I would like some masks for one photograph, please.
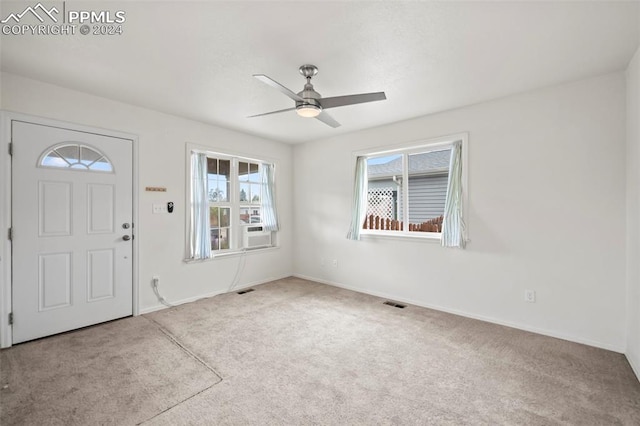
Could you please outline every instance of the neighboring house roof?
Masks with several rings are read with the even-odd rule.
[[[409,174],[426,174],[448,169],[450,161],[450,149],[447,150],[433,151],[425,153],[409,155]],[[367,169],[369,178],[383,177],[387,176],[402,175],[402,156],[386,163],[369,165]]]

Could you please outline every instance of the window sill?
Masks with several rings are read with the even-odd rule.
[[[365,231],[361,231],[360,236],[364,239],[376,239],[380,238],[385,239],[397,239],[401,240],[424,241],[435,243],[440,243],[442,239],[441,233],[427,232],[409,232],[387,231],[382,231],[369,230]]]
[[[267,247],[243,250],[238,250],[230,251],[214,254],[208,259],[192,260],[194,259],[184,259],[184,263],[196,263],[207,262],[225,258],[235,257],[245,255],[253,255],[273,251],[277,250],[281,247],[277,246],[271,246]]]

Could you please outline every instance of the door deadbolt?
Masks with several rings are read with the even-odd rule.
[[[128,229],[130,228],[130,224],[128,223],[123,223],[122,226],[123,229]]]

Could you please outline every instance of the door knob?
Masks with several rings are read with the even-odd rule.
[[[129,241],[131,238],[131,236],[127,235],[125,235],[121,238],[125,241]]]

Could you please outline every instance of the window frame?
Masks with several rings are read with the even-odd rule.
[[[235,169],[238,175],[235,181],[238,186],[236,193],[238,197],[238,220],[240,215],[240,210],[247,209],[249,212],[248,223],[240,223],[241,226],[257,226],[262,225],[262,222],[252,223],[251,218],[256,215],[254,209],[258,208],[258,215],[262,219],[262,214],[264,194],[264,186],[262,180],[263,167],[264,161],[260,161],[249,159],[242,157],[236,157],[237,166]],[[246,181],[240,181],[240,162],[244,162],[248,165]],[[257,182],[251,180],[251,165],[255,163],[258,167],[258,174],[260,178]],[[243,183],[246,184],[249,189],[249,194],[246,201],[243,201],[239,198]],[[257,184],[260,188],[260,194],[258,202],[253,201],[254,195],[252,188]]]
[[[227,201],[219,201],[215,202],[208,199],[209,213],[209,222],[211,218],[210,208],[214,207],[221,208],[228,208],[230,212],[229,226],[225,227],[222,227],[219,220],[217,229],[227,228],[229,233],[229,248],[215,250],[211,248],[212,256],[215,254],[225,253],[233,250],[237,250],[240,248],[234,247],[237,243],[237,237],[233,235],[240,229],[234,224],[234,219],[240,220],[234,217],[233,211],[234,203],[234,197],[240,197],[233,188],[238,186],[238,181],[237,165],[238,161],[236,157],[215,153],[205,152],[207,159],[217,159],[219,168],[219,160],[227,160],[230,162],[229,185],[227,196]]]
[[[463,219],[467,225],[468,205],[468,132],[449,135],[419,140],[353,152],[353,165],[358,157],[364,157],[368,159],[392,155],[402,155],[402,180],[408,184],[402,186],[402,211],[406,213],[403,218],[404,230],[381,230],[363,229],[361,223],[360,235],[366,238],[373,237],[394,238],[406,240],[426,240],[440,243],[442,239],[442,233],[409,231],[407,226],[409,219],[409,200],[408,193],[409,171],[407,165],[409,155],[449,148],[455,141],[462,141],[462,165],[463,207]],[[352,175],[355,174],[355,166],[352,170]],[[366,193],[368,194],[368,177]],[[466,230],[468,236],[468,225]]]
[[[190,195],[192,174],[191,165],[191,153],[204,153],[209,158],[227,160],[231,161],[229,192],[228,201],[220,202],[209,201],[210,208],[215,203],[217,207],[230,207],[231,215],[229,224],[230,240],[228,249],[212,250],[209,259],[203,259],[205,261],[217,258],[278,249],[277,240],[277,231],[272,231],[272,246],[252,248],[248,250],[242,246],[242,231],[244,227],[253,226],[261,226],[263,223],[241,223],[239,214],[242,204],[240,200],[239,161],[258,163],[261,174],[263,164],[271,164],[277,167],[279,161],[266,157],[258,158],[229,150],[221,150],[205,146],[187,143],[185,159],[186,174],[185,187],[185,219],[186,253],[189,251],[190,216],[189,211],[191,203]],[[263,189],[261,189],[260,209],[262,214]],[[185,257],[185,262],[189,263],[195,261]],[[251,206],[256,205],[250,202]]]

